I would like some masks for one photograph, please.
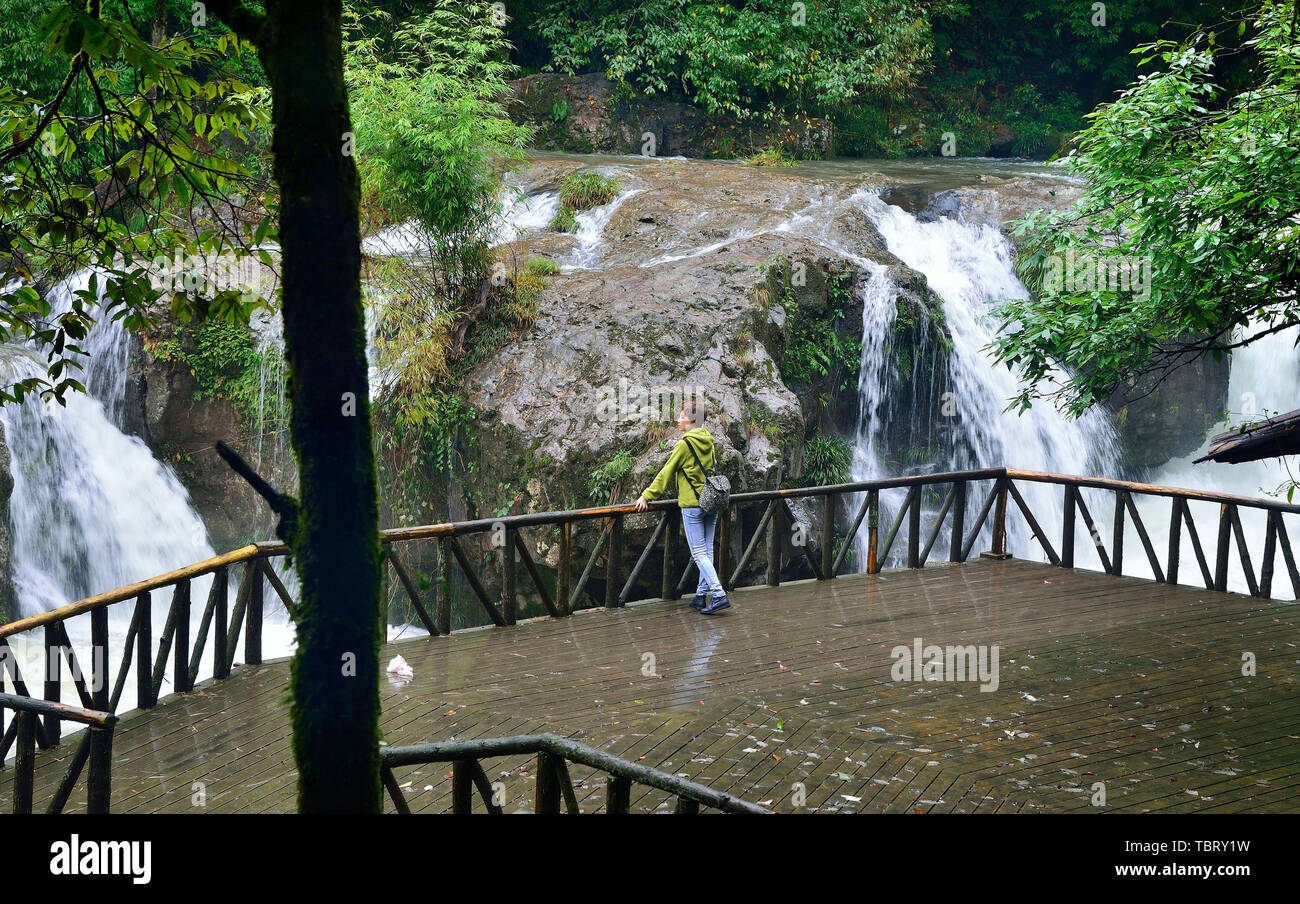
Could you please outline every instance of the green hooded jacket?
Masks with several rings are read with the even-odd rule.
[[[697,489],[704,484],[704,475],[687,445],[688,439],[705,468],[714,468],[714,441],[707,429],[700,427],[688,431],[679,439],[666,463],[642,494],[647,501],[659,499],[668,488],[671,481],[676,479],[678,502],[680,508],[699,507]]]

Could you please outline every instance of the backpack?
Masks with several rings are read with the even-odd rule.
[[[718,473],[716,469],[705,469],[690,440],[683,438],[705,478],[697,493],[701,513],[707,514],[719,511],[728,505],[731,486],[728,478]],[[714,458],[716,463],[716,451]]]

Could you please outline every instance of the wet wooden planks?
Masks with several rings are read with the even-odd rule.
[[[787,812],[1300,811],[1300,610],[1296,605],[1021,562],[982,561],[738,591],[729,614],[707,619],[680,602],[658,602],[389,645],[384,658],[401,653],[415,670],[415,680],[400,687],[384,681],[383,735],[389,744],[553,731]],[[281,812],[293,810],[296,792],[286,695],[287,662],[272,662],[123,717],[115,742],[113,809],[132,812]],[[891,650],[925,644],[998,647],[997,687],[983,692],[978,681],[895,681]],[[450,766],[397,770],[413,811],[438,812],[450,809]],[[509,812],[532,809],[535,760],[521,757],[484,763]],[[60,749],[38,756],[36,802],[46,801],[75,745],[67,738]],[[576,796],[587,813],[604,806],[604,777],[571,766]],[[667,794],[634,787],[631,807],[649,812],[672,809]],[[0,775],[0,806],[7,810],[11,772]],[[1242,674],[1244,655],[1254,656],[1255,675]],[[84,791],[78,791],[68,810],[84,809]]]

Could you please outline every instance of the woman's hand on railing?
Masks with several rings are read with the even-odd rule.
[[[636,501],[635,506],[636,512],[644,512],[648,510],[648,502],[642,494]]]

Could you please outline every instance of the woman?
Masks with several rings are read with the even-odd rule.
[[[708,616],[729,608],[730,604],[718,578],[713,562],[713,548],[718,512],[701,514],[697,493],[706,480],[701,466],[713,468],[715,452],[713,437],[703,426],[708,413],[706,404],[702,401],[692,401],[684,404],[678,414],[677,429],[684,435],[676,444],[669,458],[650,486],[646,488],[636,502],[635,507],[640,513],[647,510],[649,500],[658,499],[669,486],[669,481],[675,479],[678,495],[678,502],[689,547],[700,576],[695,596],[690,605]]]

